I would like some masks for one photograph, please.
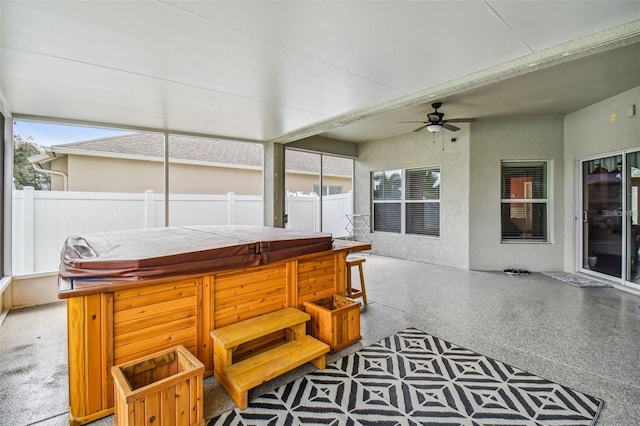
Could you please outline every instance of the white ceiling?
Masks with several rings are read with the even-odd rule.
[[[317,134],[358,142],[408,132],[418,126],[396,123],[405,120],[422,120],[434,100],[444,101],[446,117],[554,114],[562,115],[640,85],[640,1],[331,1],[26,1],[0,0],[0,90],[5,107],[14,114],[198,133],[245,140],[271,140],[286,142]]]

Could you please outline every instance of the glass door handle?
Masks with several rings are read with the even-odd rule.
[[[587,223],[587,211],[585,210],[583,210],[583,223]]]

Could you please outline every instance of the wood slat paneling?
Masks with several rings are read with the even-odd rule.
[[[268,303],[264,302],[259,304],[253,303],[235,309],[231,309],[224,312],[215,312],[215,320],[216,328],[224,326],[243,320],[252,318],[259,315],[277,310],[286,308],[286,298],[282,297],[277,299],[272,303]]]
[[[114,311],[114,322],[116,325],[129,321],[137,321],[157,315],[162,315],[173,311],[186,310],[195,313],[197,296],[194,294],[191,296],[178,299],[149,305],[121,311]]]
[[[240,286],[221,291],[216,291],[216,297],[215,310],[222,309],[239,304],[247,300],[247,298],[254,300],[258,300],[264,297],[275,296],[285,293],[286,289],[286,283],[282,281],[279,280],[275,281],[265,281],[248,285]]]
[[[344,295],[346,248],[327,252],[307,255],[264,266],[191,277],[179,277],[172,281],[136,282],[133,288],[107,290],[107,286],[100,293],[70,297],[68,301],[69,363],[70,387],[70,419],[78,425],[89,422],[113,413],[113,380],[108,374],[112,365],[124,363],[181,344],[205,365],[205,375],[213,372],[213,345],[209,334],[210,330],[288,307],[301,308],[302,302],[328,296],[334,293]],[[285,339],[283,334],[266,337],[238,350],[238,355],[254,353],[280,339]],[[118,420],[130,419],[143,425],[145,420],[143,403],[139,401],[129,406],[130,413],[118,415]],[[176,425],[182,416],[191,417],[189,386],[184,391],[176,390],[176,404],[182,398],[186,399],[185,412],[175,412]],[[161,406],[160,417],[168,415]],[[202,398],[201,391],[194,392]]]
[[[102,386],[103,356],[102,358],[103,351],[101,347],[102,323],[101,295],[95,295],[86,299],[85,305],[87,322],[86,323],[86,330],[87,336],[95,336],[86,338],[86,355],[85,374],[87,378],[87,410],[91,413],[99,411],[102,407],[102,393],[105,386]]]
[[[116,301],[114,307],[115,311],[120,311],[163,301],[171,300],[183,297],[187,295],[192,295],[196,291],[197,279],[191,279],[174,283],[170,283],[163,285],[139,287],[131,289],[122,290],[114,292],[114,297]]]
[[[175,282],[135,288],[115,292],[113,305],[114,309],[113,319],[114,325],[114,362],[118,364],[146,354],[180,344],[197,353],[199,326],[198,316],[199,298],[199,284],[202,279],[190,279]]]
[[[230,272],[224,272],[216,273],[216,291],[222,291],[226,289],[256,282],[275,280],[282,280],[283,283],[286,278],[286,270],[282,264],[277,264],[274,266],[260,267]]]
[[[193,329],[172,330],[171,328],[167,328],[167,332],[163,334],[146,339],[129,343],[125,345],[114,347],[114,353],[115,363],[118,364],[143,356],[146,354],[169,348],[176,345],[181,344],[186,347],[194,349],[197,347],[195,333]]]
[[[151,316],[146,318],[141,318],[124,322],[121,322],[114,324],[114,335],[116,336],[132,332],[137,330],[149,328],[169,322],[179,321],[183,319],[194,317],[195,309],[184,309],[165,313],[162,315]]]
[[[190,316],[186,318],[174,321],[165,321],[161,324],[136,330],[128,333],[121,333],[116,335],[114,339],[114,345],[117,347],[121,347],[130,342],[134,342],[150,338],[164,335],[167,329],[174,330],[174,331],[186,329],[192,329],[197,326],[196,320],[196,316]]]

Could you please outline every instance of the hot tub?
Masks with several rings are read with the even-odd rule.
[[[109,370],[112,366],[181,344],[196,356],[205,366],[205,376],[213,373],[213,351],[209,333],[212,329],[287,307],[301,308],[304,302],[336,294],[345,295],[346,257],[349,252],[370,249],[370,244],[340,240],[332,241],[331,234],[284,230],[277,228],[246,226],[203,226],[166,228],[112,232],[70,237],[62,249],[58,298],[67,299],[68,319],[70,424],[84,424],[113,413],[113,380]],[[256,347],[247,347],[240,350],[251,351]]]

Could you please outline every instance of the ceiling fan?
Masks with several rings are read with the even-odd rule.
[[[457,131],[461,129],[448,123],[476,122],[476,118],[466,118],[444,119],[444,113],[437,111],[442,105],[441,101],[432,104],[434,111],[427,114],[428,121],[403,121],[398,123],[423,123],[424,125],[413,131],[418,132],[425,128],[432,133],[436,133],[440,131],[444,128],[451,131]]]

